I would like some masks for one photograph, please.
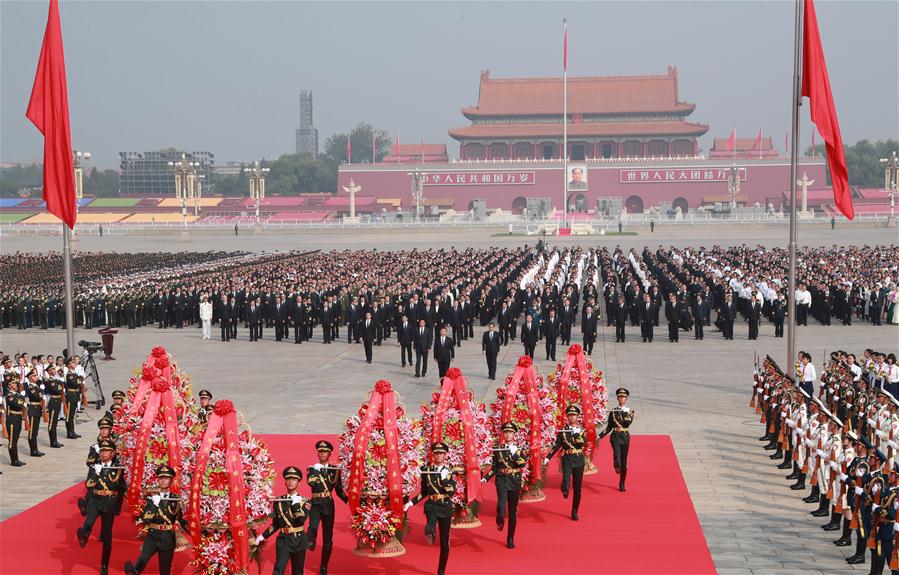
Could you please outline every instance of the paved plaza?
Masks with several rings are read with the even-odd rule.
[[[660,326],[654,344],[639,343],[638,328],[627,327],[628,343],[614,344],[614,330],[602,323],[592,359],[610,387],[628,386],[636,412],[635,434],[670,434],[717,569],[721,575],[862,572],[870,566],[848,566],[842,561],[852,547],[838,548],[829,543],[838,536],[818,528],[826,521],[808,516],[815,506],[804,504],[755,440],[763,431],[753,410],[748,407],[754,353],[769,354],[786,366],[786,340],[773,338],[773,326],[763,322],[759,340],[748,341],[746,324],[736,323],[736,341],[725,341],[709,327],[701,343],[685,332],[679,344],[668,343]],[[191,379],[195,392],[208,387],[217,398],[231,399],[256,433],[337,433],[377,379],[390,379],[407,406],[417,408],[437,389],[437,366],[431,363],[427,379],[414,379],[412,368],[400,369],[399,349],[394,339],[375,348],[373,365],[366,365],[362,346],[341,341],[322,346],[318,329],[315,340],[300,345],[274,341],[273,330],[264,330],[265,341],[249,344],[246,329],[240,328],[238,342],[202,341],[199,329],[159,329],[120,330],[115,343],[115,361],[98,363],[107,398],[113,389],[126,387],[129,378],[154,345],[164,344]],[[533,243],[537,238],[494,237],[481,232],[352,234],[316,233],[229,237],[197,235],[190,244],[178,244],[178,236],[83,237],[79,243],[83,250],[315,249],[376,247],[383,249],[442,246],[479,247]],[[39,443],[48,456],[37,460],[24,455],[27,467],[11,469],[5,448],[0,455],[0,515],[7,518],[84,478],[83,460],[95,434],[99,413],[90,408],[79,419],[80,440],[64,440],[65,449],[48,449],[45,429]],[[859,353],[866,347],[895,351],[899,345],[899,330],[891,326],[873,327],[856,321],[852,327],[800,327],[797,346],[811,353],[820,371],[821,359],[838,347]],[[756,233],[728,234],[724,231],[687,234],[656,230],[655,234],[601,238],[573,238],[559,243],[629,247],[744,243],[784,244],[781,233],[759,229]],[[488,381],[480,344],[480,327],[473,338],[463,343],[453,364],[463,370],[478,401],[494,399],[497,382]],[[65,345],[65,331],[0,330],[0,347],[5,352],[58,353]],[[895,243],[895,230],[858,229],[833,232],[827,227],[802,234],[808,245]],[[59,238],[3,238],[3,252],[58,249]],[[501,350],[499,373],[509,372],[523,349],[517,340]],[[553,369],[553,362],[545,361],[541,342],[534,359],[544,375]],[[99,340],[96,331],[77,331],[76,339]],[[600,473],[612,474],[610,461],[599,461]],[[301,464],[313,454],[299,453],[295,463]],[[560,347],[556,357],[564,359],[564,348]],[[646,520],[665,521],[662,515]]]

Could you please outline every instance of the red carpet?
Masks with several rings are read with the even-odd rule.
[[[596,460],[600,473],[586,477],[579,522],[570,521],[570,500],[564,500],[558,490],[560,475],[555,460],[552,464],[545,489],[548,499],[536,504],[520,505],[516,549],[505,549],[505,534],[495,530],[495,492],[489,483],[480,514],[483,525],[477,529],[453,530],[448,574],[524,573],[604,573],[626,575],[673,574],[696,575],[715,574],[715,569],[668,436],[633,436],[631,446],[627,493],[618,492],[608,441],[604,441]],[[5,574],[78,575],[98,572],[100,551],[98,523],[86,549],[79,548],[74,532],[82,521],[74,502],[83,490],[79,484],[0,524],[0,572]],[[398,558],[367,561],[351,553],[355,543],[348,530],[346,507],[338,503],[338,519],[335,529],[335,548],[329,570],[334,575],[364,573],[382,574],[435,573],[439,548],[427,546],[423,533],[424,518],[421,504],[410,511],[412,531],[405,543],[408,553]],[[321,436],[303,435],[273,435],[265,437],[279,470],[290,463],[303,467],[314,460],[313,444]],[[126,560],[135,560],[140,551],[133,526],[121,515],[116,522],[111,572],[119,574]],[[174,574],[190,575],[190,550],[176,555]],[[318,550],[307,554],[306,573],[318,573],[320,540]],[[274,539],[265,551],[264,575],[271,574],[274,557]],[[159,573],[154,558],[145,573]],[[4,480],[14,480],[14,471],[9,471]],[[256,565],[251,565],[249,575],[256,574]]]

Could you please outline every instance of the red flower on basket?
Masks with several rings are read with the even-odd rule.
[[[155,360],[154,364],[156,368],[161,370],[167,368],[165,367],[169,367],[169,362],[167,357],[160,357]]]
[[[219,416],[223,417],[228,414],[234,412],[235,410],[233,403],[229,400],[218,400],[214,406],[214,413]]]
[[[375,390],[380,393],[383,394],[389,393],[392,389],[390,382],[386,380],[378,380],[375,385]]]
[[[386,443],[381,442],[373,444],[370,448],[372,455],[379,460],[386,460],[387,456],[387,447]]]
[[[161,460],[167,458],[167,449],[166,444],[161,441],[152,441],[149,448],[150,456],[155,460]]]
[[[528,356],[520,356],[520,357],[517,364],[518,366],[526,368],[531,366],[532,364],[532,359]]]
[[[169,385],[163,378],[158,378],[153,380],[152,385],[151,383],[152,390],[160,393],[164,392],[171,387]]]
[[[210,472],[208,478],[209,489],[216,491],[225,491],[228,485],[228,476],[227,472],[215,471],[217,472]]]
[[[571,355],[577,355],[581,353],[582,349],[581,345],[577,344],[574,344],[569,347],[568,354]]]
[[[461,376],[462,374],[460,369],[454,367],[447,370],[446,377],[450,379],[455,379]]]
[[[161,357],[165,356],[167,352],[166,351],[164,347],[160,346],[155,346],[151,351],[151,355],[155,357]]]
[[[153,367],[149,366],[144,366],[142,369],[142,378],[146,380],[151,381],[155,378],[157,374],[157,370]]]
[[[460,420],[456,420],[454,421],[445,423],[444,428],[444,433],[446,437],[453,441],[460,441],[463,436],[463,431],[462,424]]]

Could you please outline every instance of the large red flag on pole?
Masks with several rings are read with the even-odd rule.
[[[65,223],[70,229],[74,227],[76,220],[76,204],[66,78],[63,44],[58,8],[58,0],[50,0],[48,19],[32,92],[26,116],[44,136],[43,191],[43,198],[47,205],[47,210]]]
[[[855,217],[848,182],[848,174],[840,131],[827,71],[813,0],[804,0],[804,31],[802,81],[802,96],[809,97],[811,119],[824,139],[836,206],[844,216],[851,220]]]
[[[735,128],[732,128],[732,132],[726,143],[726,150],[729,151],[734,151],[735,149],[735,142],[736,138],[735,133]]]

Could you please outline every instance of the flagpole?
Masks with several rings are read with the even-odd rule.
[[[568,166],[567,141],[567,17],[563,19],[563,30],[565,46],[565,51],[563,67],[563,144],[562,148],[563,164],[563,228],[567,228],[567,192],[568,174],[567,170]]]
[[[63,222],[63,257],[65,300],[66,334],[67,350],[68,357],[75,356],[74,316],[73,305],[73,291],[72,264],[70,244],[71,238],[71,229]]]
[[[787,301],[788,305],[787,354],[786,360],[788,367],[794,361],[796,340],[796,304],[795,300],[796,288],[796,247],[798,232],[796,205],[798,163],[799,109],[801,102],[801,53],[802,31],[802,0],[795,0],[794,62],[792,104],[792,137],[790,155],[790,209],[789,232],[789,275]]]

